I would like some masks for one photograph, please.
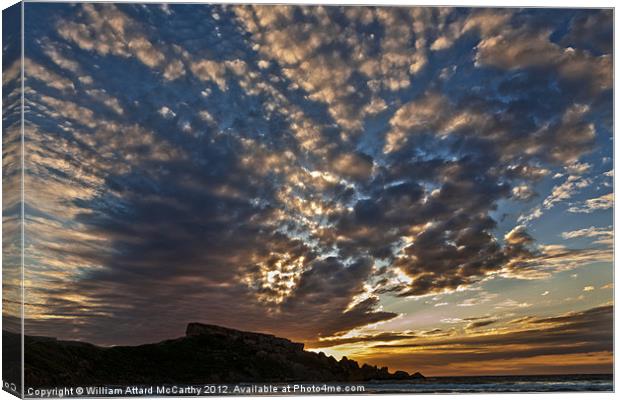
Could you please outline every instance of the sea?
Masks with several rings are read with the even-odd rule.
[[[423,380],[411,382],[375,382],[365,383],[365,393],[385,394],[390,393],[508,393],[520,392],[524,393],[547,392],[610,392],[614,391],[613,374],[589,375],[565,375],[491,376],[461,377],[428,377]]]

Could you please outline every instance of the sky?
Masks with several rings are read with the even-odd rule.
[[[306,343],[306,349],[428,375],[459,375],[612,372],[613,327],[612,10],[391,7],[323,7],[25,3],[25,333],[111,345],[133,345],[182,336],[187,322],[203,322],[244,330],[266,332]],[[18,93],[19,61],[4,68],[4,92]],[[18,317],[10,306],[4,317]]]

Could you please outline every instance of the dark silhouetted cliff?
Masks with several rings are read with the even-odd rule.
[[[271,335],[241,331],[210,325],[192,323],[187,326],[186,337],[138,346],[99,347],[86,343],[25,336],[25,377],[27,386],[36,387],[106,384],[110,385],[135,384],[155,384],[178,383],[187,384],[255,382],[342,382],[380,380],[406,380],[424,378],[419,374],[410,375],[403,371],[389,373],[387,367],[379,368],[365,364],[361,366],[355,361],[344,358],[339,361],[322,353],[304,351],[304,345]],[[4,340],[17,341],[18,336],[4,331]]]

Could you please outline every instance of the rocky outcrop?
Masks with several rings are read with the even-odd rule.
[[[284,338],[280,338],[273,335],[241,331],[218,326],[198,323],[189,323],[186,329],[186,336],[199,336],[203,335],[218,336],[232,340],[240,340],[248,345],[274,347],[289,349],[292,351],[304,351],[304,343],[296,343]]]
[[[280,381],[357,381],[380,380],[403,380],[422,377],[420,373],[416,375],[410,375],[406,372],[400,371],[389,373],[387,367],[380,368],[366,364],[361,366],[355,361],[344,357],[339,361],[321,352],[317,353],[304,351],[304,344],[293,342],[287,339],[268,334],[240,331],[219,326],[196,323],[189,323],[186,330],[186,337],[216,337],[231,341],[239,342],[256,349],[256,358],[268,365],[277,365],[285,368],[287,372],[279,376]],[[261,375],[268,371],[254,371]],[[247,377],[246,381],[251,381],[253,377]],[[278,370],[276,366],[272,371]],[[262,382],[261,378],[256,380]]]
[[[38,387],[64,386],[145,384],[145,385],[178,383],[191,384],[252,382],[261,383],[308,382],[339,382],[401,380],[411,380],[423,378],[419,373],[411,375],[403,371],[390,373],[387,368],[358,363],[345,357],[338,361],[332,356],[304,350],[304,345],[271,335],[230,329],[218,326],[192,323],[187,326],[186,336],[153,344],[133,346],[100,347],[85,343],[25,337],[25,377],[27,386]],[[4,340],[11,340],[11,334],[3,332]]]

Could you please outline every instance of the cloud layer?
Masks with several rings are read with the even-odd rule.
[[[479,374],[492,372],[506,374],[522,371],[525,365],[530,369],[530,374],[543,373],[542,364],[549,370],[562,371],[566,373],[574,373],[586,363],[597,373],[611,373],[613,368],[611,362],[613,351],[613,306],[602,306],[596,308],[550,317],[528,317],[516,319],[500,329],[493,329],[495,319],[476,319],[470,322],[466,321],[465,330],[470,332],[464,334],[454,330],[441,337],[423,336],[419,338],[402,340],[397,334],[390,338],[377,338],[373,351],[367,360],[371,362],[380,362],[390,359],[400,367],[409,368],[420,368],[430,371],[450,371],[456,375],[467,374]],[[397,356],[403,353],[410,355],[405,360]],[[475,373],[470,373],[469,366],[475,366]]]
[[[537,243],[523,224],[501,229],[497,211],[501,202],[527,203],[539,199],[546,210],[588,181],[574,165],[596,150],[597,140],[610,133],[611,54],[603,39],[595,49],[577,39],[582,31],[607,39],[610,11],[570,11],[421,8],[153,5],[27,5],[26,78],[28,310],[27,331],[109,344],[152,341],[182,333],[184,324],[194,320],[278,334],[300,340],[316,340],[398,317],[399,313],[383,310],[381,296],[408,297],[455,291],[497,275],[533,280],[587,263],[610,260],[610,248],[573,248]],[[548,198],[539,198],[533,188],[553,171],[571,169],[573,175]],[[605,209],[611,198],[586,200],[576,211]],[[473,328],[494,324],[488,320],[470,323]]]

